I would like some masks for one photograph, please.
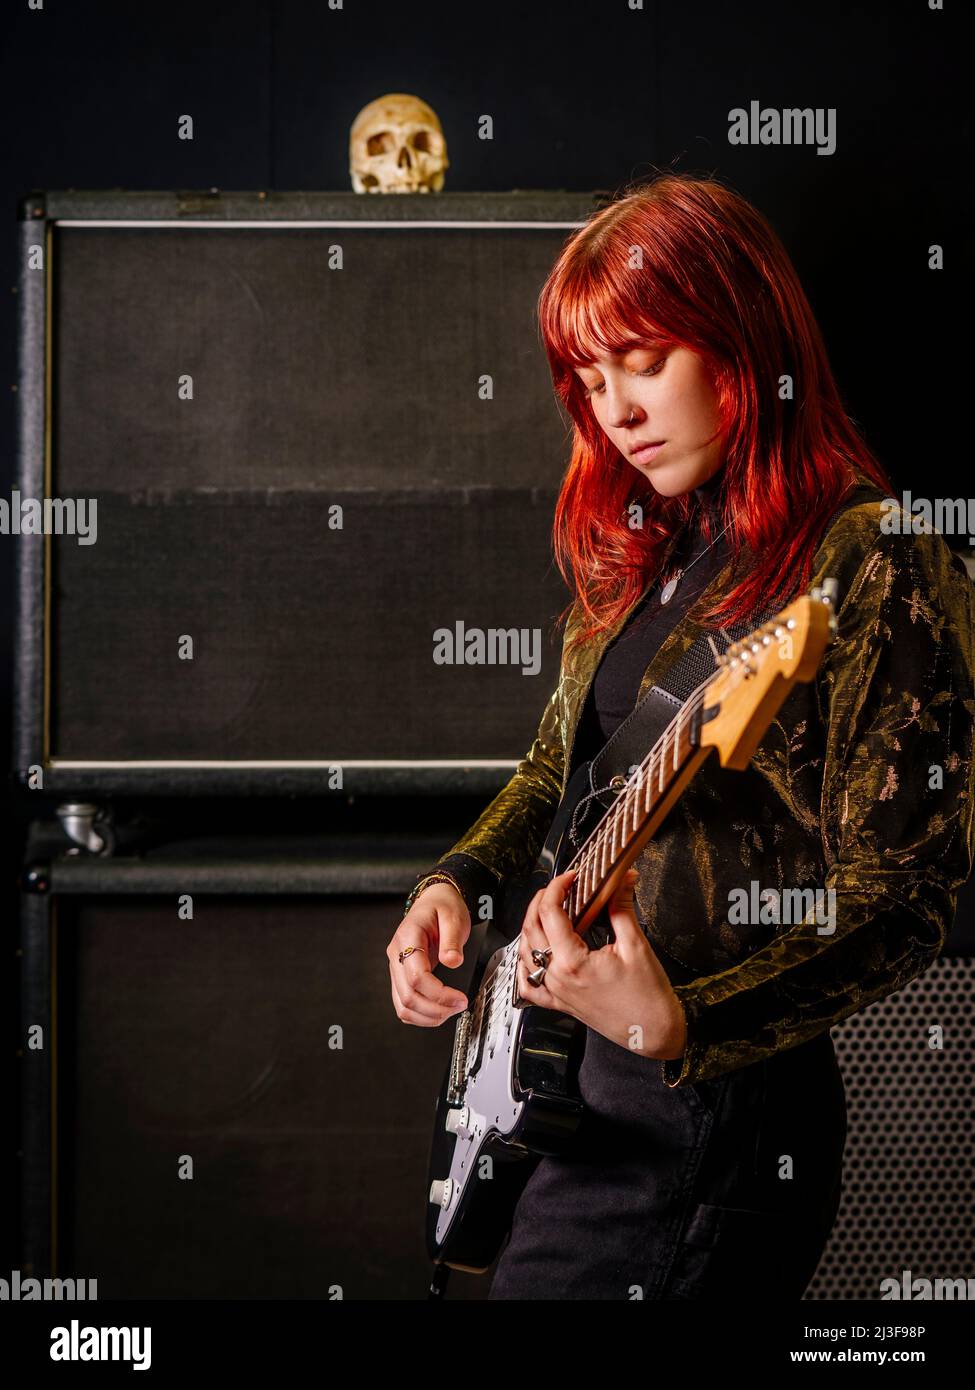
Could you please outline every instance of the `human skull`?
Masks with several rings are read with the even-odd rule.
[[[358,193],[405,193],[441,191],[448,164],[445,140],[440,122],[432,108],[415,96],[403,93],[390,93],[376,99],[361,109],[352,125],[350,133],[350,171],[354,190]]]

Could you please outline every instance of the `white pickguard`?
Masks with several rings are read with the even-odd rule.
[[[455,1035],[455,1083],[462,1099],[447,1114],[455,1137],[449,1175],[440,1190],[442,1211],[438,1214],[437,1241],[443,1242],[468,1181],[478,1180],[478,1155],[486,1135],[493,1132],[505,1138],[514,1132],[526,1102],[515,1099],[514,1063],[525,1010],[512,1005],[513,986],[519,953],[520,936],[491,956],[474,1006],[457,1020]],[[469,1030],[462,1056],[458,1052],[458,1045],[467,1019]]]

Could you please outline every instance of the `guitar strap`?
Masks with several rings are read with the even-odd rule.
[[[717,633],[705,632],[666,670],[614,732],[590,764],[590,793],[607,809],[620,793],[611,784],[619,775],[627,779],[632,768],[642,762],[692,693],[718,670],[717,656],[780,611],[783,605],[781,601],[773,607],[755,611],[746,619],[721,627]]]
[[[608,809],[619,794],[619,783],[614,790],[613,780],[619,776],[628,778],[631,769],[642,762],[681,708],[682,702],[659,686],[653,686],[627,719],[614,733],[590,765],[590,794]]]

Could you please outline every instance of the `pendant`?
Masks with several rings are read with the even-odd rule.
[[[661,592],[660,599],[661,604],[665,604],[669,602],[677,588],[683,571],[681,569],[670,579]]]

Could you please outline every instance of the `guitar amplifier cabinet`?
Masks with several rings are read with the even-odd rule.
[[[200,838],[106,858],[48,851],[35,835],[21,911],[21,1037],[40,1027],[43,1047],[25,1046],[21,1056],[22,1273],[97,1279],[99,1298],[309,1298],[424,1299],[431,1270],[422,1239],[431,1128],[454,1028],[416,1029],[400,1023],[390,1004],[385,949],[413,875],[436,858],[437,844],[334,839],[326,863],[315,840],[259,841],[240,834],[221,843]],[[878,1300],[884,1277],[970,1278],[975,1238],[972,1107],[975,890],[966,884],[946,952],[923,977],[832,1030],[848,1096],[849,1124],[841,1212],[806,1299]],[[483,1299],[491,1277],[451,1272],[447,1298]],[[464,990],[476,957],[470,943],[462,971],[444,976]],[[927,1046],[931,1022],[944,1025],[944,1051]]]
[[[552,625],[570,597],[550,554],[553,507],[568,455],[568,422],[559,415],[537,329],[536,296],[563,243],[594,209],[597,195],[559,192],[449,193],[377,199],[346,193],[42,192],[23,200],[20,225],[19,476],[11,512],[26,519],[31,503],[54,499],[47,534],[19,534],[15,767],[19,779],[60,795],[322,792],[339,764],[345,790],[494,792],[513,768],[557,678],[560,642]]]
[[[393,1013],[385,949],[414,876],[436,856],[435,845],[334,842],[324,863],[320,845],[238,838],[184,841],[136,857],[44,856],[35,843],[22,904],[22,1036],[44,1043],[22,1051],[22,1229],[19,1267],[23,1276],[97,1279],[97,1298],[330,1299],[425,1299],[432,1267],[423,1240],[431,1130],[455,1028],[408,1028]],[[450,1297],[482,1297],[485,1278],[458,1273]],[[463,988],[474,960],[473,945],[453,982]]]

